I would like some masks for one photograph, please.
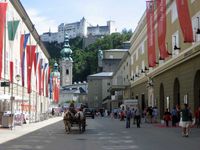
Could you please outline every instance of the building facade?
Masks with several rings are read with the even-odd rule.
[[[24,8],[19,0],[10,0],[8,1],[0,1],[1,18],[0,25],[1,26],[0,51],[1,60],[0,67],[1,84],[0,91],[0,124],[2,123],[1,120],[4,112],[9,112],[14,115],[21,114],[26,114],[29,122],[39,121],[42,115],[46,113],[50,104],[49,93],[48,95],[49,62],[48,60],[50,57],[42,42],[41,42],[38,34]]]
[[[100,108],[104,107],[105,108],[110,110],[112,106],[111,107],[111,102],[108,100],[111,100],[111,93],[110,95],[111,90],[113,71],[114,73],[117,69],[118,70],[120,63],[128,53],[128,49],[112,49],[108,50],[99,50],[98,53],[98,59],[99,73],[91,75],[89,75],[87,79],[88,81],[88,105],[93,107]],[[115,93],[113,90],[112,93],[114,97]],[[116,99],[116,103],[118,107],[118,102]],[[124,80],[123,78],[121,83],[125,83],[122,81]],[[119,95],[117,92],[116,93],[116,95]]]
[[[58,26],[58,32],[65,34],[64,33],[66,32],[68,34],[69,38],[74,38],[78,36],[83,37],[85,37],[87,34],[87,29],[86,20],[84,17],[78,22],[71,23],[65,24],[63,23]]]
[[[128,51],[124,54],[124,55],[119,64],[115,69],[113,73],[111,84],[110,89],[109,87],[110,97],[103,101],[104,107],[105,108],[108,110],[112,111],[112,110],[120,107],[120,105],[124,102],[122,101],[130,98],[130,80],[134,80],[130,78],[130,55]]]
[[[88,85],[88,106],[90,107],[97,108],[101,108],[103,107],[102,103],[104,98],[105,100],[110,94],[109,89],[111,85],[111,81],[113,72],[101,72],[96,74],[90,75],[87,77]]]
[[[121,60],[126,53],[127,53],[128,49],[110,49],[108,50],[103,50],[102,68],[102,71],[105,72],[114,72],[118,66]]]
[[[74,101],[76,103],[80,103],[87,104],[88,102],[87,93],[88,95],[88,83],[86,82],[80,82],[76,83],[73,83],[75,84],[63,86],[60,90],[60,98],[59,103],[60,105],[64,105],[64,103],[71,103],[69,102]]]
[[[142,17],[132,37],[131,36],[130,60],[131,64],[130,69],[131,78],[135,80],[131,80],[130,98],[135,98],[139,100],[142,109],[147,106],[157,106],[159,110],[161,119],[166,108],[171,109],[176,105],[182,107],[184,103],[188,103],[192,111],[194,112],[200,104],[200,29],[199,23],[200,13],[200,1],[196,0],[192,0],[184,1],[184,4],[188,9],[180,11],[185,13],[183,17],[179,10],[181,6],[180,1],[170,0],[166,0],[166,25],[166,35],[163,41],[164,46],[167,50],[167,55],[163,60],[159,38],[160,30],[158,29],[159,23],[156,17],[160,15],[158,10],[159,6],[158,3],[153,3],[150,8],[155,5],[153,13],[154,17],[154,24],[153,28],[155,32],[155,61],[153,66],[149,65],[149,60],[154,58],[149,55],[153,53],[149,51],[148,42],[148,20],[146,16],[147,11]],[[187,39],[188,35],[186,35],[187,30],[190,31],[189,35],[193,33],[192,41]],[[191,21],[191,30],[189,25]],[[182,21],[188,19],[188,21]],[[186,17],[189,16],[189,19]]]
[[[115,25],[115,21],[110,21],[112,20],[108,21],[107,20],[107,25],[105,26],[98,26],[100,25],[95,26],[91,26],[87,27],[87,35],[99,36],[100,35],[110,35],[112,33],[117,32],[116,26]]]

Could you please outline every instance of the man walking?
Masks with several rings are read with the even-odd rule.
[[[138,107],[138,105],[135,109],[135,115],[137,126],[137,128],[140,128],[140,124],[141,120],[140,111]]]
[[[126,128],[130,128],[130,121],[132,114],[131,113],[131,109],[130,111],[129,107],[127,107],[126,114]]]
[[[182,124],[181,122],[182,130],[182,136],[187,137],[189,136],[189,128],[191,119],[190,121],[190,119],[192,116],[191,112],[188,107],[188,104],[184,104],[184,109],[181,110],[181,118]]]

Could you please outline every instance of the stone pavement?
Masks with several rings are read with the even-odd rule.
[[[36,130],[44,127],[57,122],[62,120],[63,119],[60,115],[60,117],[48,118],[50,119],[46,120],[40,122],[27,124],[23,124],[22,126],[15,126],[12,130],[9,128],[0,128],[0,144],[4,143],[13,139],[17,138],[34,131]]]

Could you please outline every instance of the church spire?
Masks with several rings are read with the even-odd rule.
[[[62,60],[66,60],[73,61],[71,57],[72,53],[72,49],[71,51],[69,43],[69,38],[67,34],[68,33],[65,33],[64,42],[63,48],[60,53],[61,53],[61,58]]]

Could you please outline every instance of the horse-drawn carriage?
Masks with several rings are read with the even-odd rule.
[[[78,110],[79,111],[71,110],[65,110],[63,118],[64,123],[65,127],[65,131],[69,134],[71,130],[72,127],[78,127],[80,133],[84,132],[85,131],[86,123],[86,118],[83,112],[84,111]]]

